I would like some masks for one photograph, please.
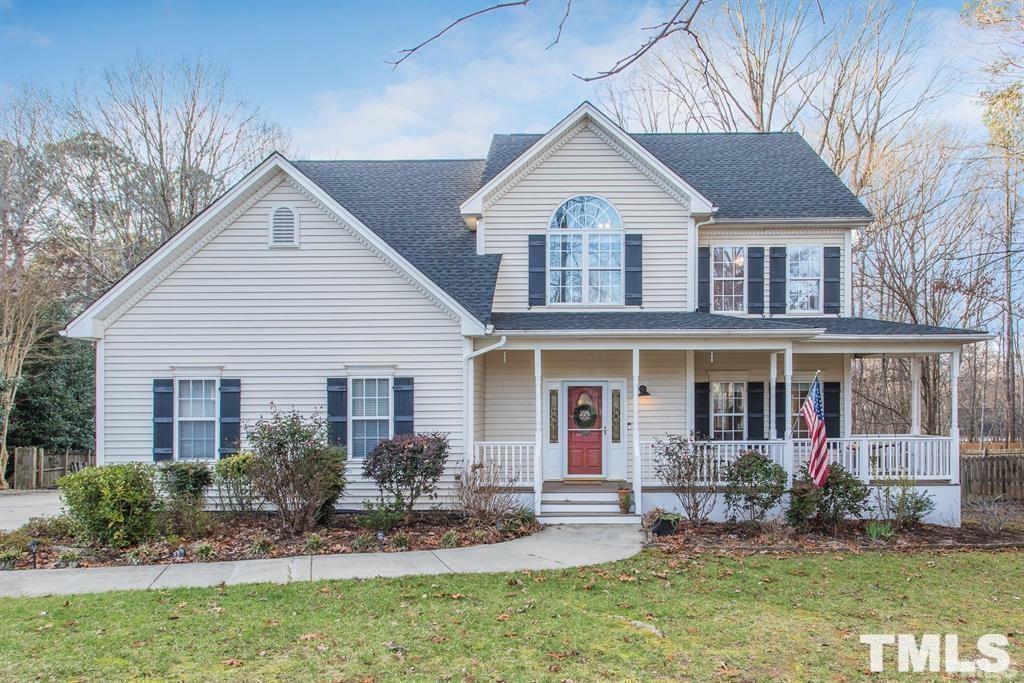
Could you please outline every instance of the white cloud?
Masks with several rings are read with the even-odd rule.
[[[49,37],[33,29],[17,25],[4,25],[0,27],[0,34],[7,40],[15,42],[26,43],[41,47],[47,47],[52,43]]]
[[[467,29],[433,45],[398,68],[394,81],[375,92],[326,90],[313,95],[310,119],[295,126],[296,157],[331,158],[420,158],[483,156],[493,132],[545,132],[583,99],[594,99],[596,89],[574,77],[573,72],[593,73],[633,50],[642,38],[640,27],[651,24],[652,12],[646,9],[636,13],[631,26],[621,26],[612,40],[596,43],[582,42],[580,32],[567,32],[558,46],[546,50],[559,21],[548,16],[522,14],[520,19],[507,21],[501,31],[477,36]]]

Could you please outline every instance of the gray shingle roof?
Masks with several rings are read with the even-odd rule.
[[[633,138],[673,171],[717,206],[716,219],[761,219],[870,218],[871,214],[798,133],[700,133],[632,134]],[[544,136],[535,134],[493,135],[481,181],[485,184]]]
[[[477,256],[475,250],[475,235],[468,230],[459,210],[461,202],[477,189],[484,164],[484,160],[430,160],[426,161],[294,161],[294,166],[319,186],[481,321],[488,322],[500,255]]]
[[[979,331],[935,326],[883,321],[865,318],[779,318],[741,317],[692,312],[629,311],[591,313],[561,312],[493,313],[492,322],[496,331],[541,330],[571,330],[575,331],[620,329],[627,330],[713,330],[722,332],[745,330],[757,331],[826,329],[826,334],[845,335],[881,335],[888,336],[911,335],[916,336],[962,334],[979,334]]]

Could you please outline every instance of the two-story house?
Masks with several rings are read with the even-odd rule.
[[[665,434],[695,432],[712,438],[720,463],[756,447],[794,473],[807,458],[806,430],[797,413],[812,378],[820,372],[831,458],[867,480],[910,476],[936,498],[933,521],[959,523],[959,482],[956,389],[961,345],[988,338],[984,333],[852,317],[851,248],[855,234],[872,216],[798,134],[628,134],[586,102],[544,135],[495,135],[486,159],[409,161],[291,161],[273,154],[67,326],[67,335],[96,340],[97,451],[100,463],[178,459],[212,460],[244,448],[244,425],[277,408],[326,412],[332,440],[348,449],[350,484],[341,506],[352,509],[377,492],[360,474],[361,460],[380,438],[411,431],[448,433],[454,449],[445,486],[472,460],[503,469],[546,521],[633,521],[635,516],[617,514],[614,489],[624,483],[633,490],[637,512],[674,503],[653,472],[652,442]],[[911,358],[913,379],[910,435],[853,434],[851,359],[884,354]],[[952,421],[948,435],[920,434],[920,358],[934,353],[950,358],[952,373]]]

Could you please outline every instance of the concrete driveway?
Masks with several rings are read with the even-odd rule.
[[[5,531],[17,529],[33,517],[60,515],[61,507],[59,490],[43,490],[41,491],[6,491],[0,492],[0,529]]]

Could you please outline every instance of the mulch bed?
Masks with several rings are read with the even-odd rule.
[[[84,545],[72,537],[51,538],[41,541],[36,559],[38,568],[57,568],[66,566],[69,552],[79,555],[72,566],[87,567],[185,563],[201,561],[195,555],[198,546],[205,542],[213,546],[213,553],[205,562],[297,556],[307,554],[305,535],[289,535],[281,532],[272,516],[259,514],[245,516],[213,513],[214,520],[207,532],[196,539],[160,538],[145,544],[146,553],[133,549],[115,550]],[[445,513],[426,512],[414,514],[411,520],[387,533],[383,541],[378,540],[375,533],[357,525],[359,515],[339,513],[327,524],[310,530],[322,539],[322,548],[313,554],[327,554],[369,552],[401,552],[411,550],[426,550],[496,543],[532,534],[541,527],[534,521],[511,530],[472,525],[463,518]],[[16,563],[16,569],[33,569],[32,556],[26,551]],[[253,553],[254,541],[270,540],[270,552]],[[173,555],[181,548],[185,549],[184,558]]]
[[[996,532],[989,532],[976,525],[965,525],[959,528],[924,524],[902,531],[896,537],[883,541],[872,541],[865,532],[866,522],[850,522],[843,525],[835,535],[825,532],[798,534],[788,527],[776,524],[759,525],[748,523],[739,524],[709,523],[696,527],[682,524],[675,534],[660,537],[649,534],[649,545],[672,555],[693,556],[708,554],[727,556],[816,554],[840,552],[888,551],[905,552],[936,550],[989,550],[1024,549],[1024,530],[1017,528]]]

